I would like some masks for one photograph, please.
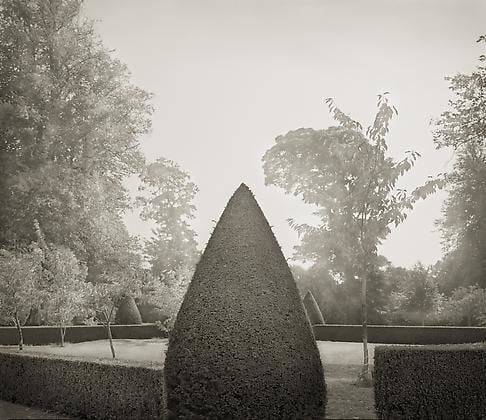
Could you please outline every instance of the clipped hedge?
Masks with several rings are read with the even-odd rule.
[[[415,344],[419,345],[438,344],[451,344],[470,343],[486,341],[486,327],[460,327],[438,326],[399,326],[377,325],[368,325],[368,342],[372,343],[391,344]],[[362,342],[362,325],[355,325],[328,324],[313,326],[314,334],[317,340],[325,341],[358,342]]]
[[[310,323],[312,325],[321,324],[325,324],[325,322],[321,311],[311,291],[309,290],[304,297],[303,302],[304,307]]]
[[[116,313],[115,322],[116,324],[125,325],[133,325],[142,324],[142,320],[141,315],[135,301],[133,297],[127,294],[121,301]]]
[[[141,325],[111,325],[112,334],[114,339],[146,339],[158,337],[166,337],[165,333],[161,332],[156,324],[145,324]],[[36,326],[34,327],[23,327],[24,344],[29,345],[42,345],[60,342],[59,327],[53,326]],[[102,340],[107,339],[107,331],[105,327],[101,325],[94,325],[90,326],[84,325],[78,325],[74,326],[68,326],[66,330],[65,341],[74,343],[87,341]],[[0,327],[0,345],[18,345],[18,333],[16,327]]]
[[[422,346],[418,347],[400,346],[379,346],[375,348],[374,365],[375,406],[378,417],[385,419],[465,419],[486,418],[486,354],[486,344],[466,344],[458,345]]]
[[[0,399],[25,405],[40,407],[74,416],[91,419],[159,419],[164,416],[162,366],[142,364],[105,360],[89,361],[75,357],[14,353],[0,351]]]
[[[217,224],[198,265],[183,302],[170,337],[165,364],[165,372],[168,410],[171,418],[252,419],[315,419],[324,418],[326,398],[324,375],[317,347],[290,270],[267,221],[249,189],[243,183],[232,197]]]

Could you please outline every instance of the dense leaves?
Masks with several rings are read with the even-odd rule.
[[[122,222],[122,213],[129,205],[127,193],[121,182],[124,176],[141,172],[143,159],[137,140],[150,128],[150,95],[130,83],[128,69],[113,57],[94,33],[92,23],[80,17],[81,0],[45,1],[3,0],[0,11],[0,155],[0,195],[3,201],[0,210],[0,245],[6,247],[27,245],[34,239],[33,220],[39,220],[48,242],[69,247],[79,259],[88,265],[88,278],[97,282],[99,274],[124,261],[131,248],[131,241]]]
[[[448,110],[444,112],[436,123],[435,140],[437,147],[448,147],[453,148],[456,158],[452,172],[448,177],[449,196],[443,209],[443,216],[439,223],[444,241],[444,249],[446,253],[442,266],[441,280],[443,289],[448,293],[457,286],[470,286],[476,284],[483,288],[486,288],[486,93],[486,58],[483,54],[476,69],[469,75],[461,74],[447,78],[450,84],[450,89],[454,95]],[[483,35],[478,41],[485,45],[486,39]]]
[[[115,321],[117,324],[126,325],[141,324],[142,320],[141,316],[133,296],[127,295],[122,298],[120,303],[118,306],[116,314]]]
[[[22,355],[5,352],[0,352],[0,377],[10,379],[0,381],[0,399],[20,403],[24,405],[40,407],[66,414],[76,418],[103,419],[164,419],[163,390],[163,374],[160,366],[141,365],[134,362],[112,362],[104,360],[85,360],[81,358],[52,356],[28,354]]]
[[[17,327],[19,334],[19,349],[22,350],[23,344],[22,327],[25,323],[33,305],[37,304],[42,296],[40,289],[42,274],[42,252],[35,244],[23,252],[10,252],[6,250],[0,250],[0,316],[2,319],[12,323]]]
[[[464,419],[483,418],[486,411],[486,397],[484,391],[486,384],[486,376],[478,373],[486,369],[485,345],[471,345],[450,345],[417,347],[389,346],[375,347],[375,405],[378,417],[382,419],[433,419],[445,418]]]
[[[193,267],[198,254],[197,249],[196,235],[189,223],[194,217],[195,206],[191,203],[198,190],[196,186],[190,179],[189,175],[185,172],[174,162],[164,158],[159,158],[154,162],[147,165],[142,177],[142,184],[138,190],[145,194],[138,197],[138,201],[142,208],[141,215],[142,219],[154,221],[157,226],[153,231],[153,236],[147,243],[145,249],[153,274],[157,277],[162,277],[164,273],[177,270],[181,267]]]
[[[324,417],[326,392],[322,368],[318,350],[305,314],[290,270],[270,227],[252,194],[245,185],[241,185],[230,200],[219,221],[197,266],[170,337],[165,367],[168,407],[172,418],[245,418],[249,419],[276,418],[284,419],[301,418],[317,419]]]

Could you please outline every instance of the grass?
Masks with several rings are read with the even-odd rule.
[[[328,391],[327,418],[340,419],[367,418],[376,418],[374,410],[374,397],[372,388],[360,388],[353,384],[357,377],[362,361],[362,343],[323,342],[319,340],[318,345],[324,366]],[[145,340],[125,339],[118,339],[114,341],[118,359],[142,362],[154,362],[163,364],[167,343],[167,339],[149,339]],[[65,348],[57,345],[37,346],[24,346],[24,352],[43,353],[87,357],[87,359],[100,358],[112,359],[107,339],[89,342],[77,343],[66,343]],[[373,361],[374,345],[369,343],[370,361]],[[12,415],[2,417],[3,401],[0,405],[0,418],[19,418]],[[0,348],[15,350],[17,346],[0,346]],[[46,417],[29,417],[32,418],[51,418],[48,413]],[[25,412],[20,418],[29,418]]]

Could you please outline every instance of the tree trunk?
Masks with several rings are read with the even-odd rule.
[[[64,347],[65,340],[64,342],[66,330],[67,327],[62,325],[62,323],[61,322],[59,326],[60,328],[61,346],[62,347]]]
[[[23,334],[21,325],[17,314],[15,314],[14,319],[15,325],[17,328],[18,333],[19,337],[19,349],[20,351],[23,350]]]
[[[368,336],[367,325],[367,274],[365,274],[362,279],[361,301],[362,311],[362,331],[363,353],[363,365],[362,370],[358,377],[358,381],[357,384],[363,386],[371,386],[372,382],[371,375],[369,368]]]
[[[113,358],[116,358],[115,351],[112,338],[111,327],[109,319],[108,318],[106,325],[109,341],[111,353]]]

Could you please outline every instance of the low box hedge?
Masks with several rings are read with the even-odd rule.
[[[399,326],[377,325],[368,325],[368,342],[372,343],[391,344],[412,344],[416,345],[439,344],[452,344],[482,342],[486,340],[486,327],[460,327],[438,326]],[[327,341],[350,342],[362,342],[362,325],[349,325],[327,324],[325,325],[314,325],[313,329],[316,340]]]
[[[379,346],[375,347],[374,370],[375,407],[379,419],[473,419],[486,418],[486,343],[473,344],[426,346]]]
[[[163,370],[160,365],[104,360],[85,360],[78,357],[58,356],[0,351],[0,399],[30,406],[40,407],[78,417],[92,419],[159,419],[164,417],[163,387]]]
[[[156,324],[143,324],[141,325],[112,325],[111,327],[113,338],[118,339],[147,339],[157,337],[166,337],[166,334],[159,329]],[[59,327],[55,326],[24,326],[22,330],[24,338],[24,344],[29,345],[42,345],[60,342],[60,336]],[[65,341],[74,343],[81,342],[108,339],[106,328],[102,325],[76,325],[74,326],[68,326],[66,330]],[[18,342],[18,333],[16,327],[0,327],[0,345],[16,345]]]

